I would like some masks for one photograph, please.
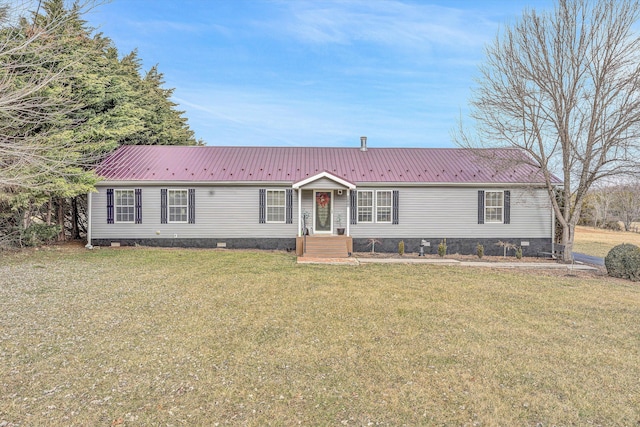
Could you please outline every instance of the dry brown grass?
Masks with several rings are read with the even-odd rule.
[[[579,226],[575,228],[574,251],[594,256],[605,257],[610,250],[615,246],[624,243],[628,243],[640,246],[640,233],[617,231],[605,230],[591,227]]]
[[[35,251],[0,258],[0,421],[10,425],[297,425],[635,425],[640,419],[640,288],[634,284],[597,275],[580,277],[427,265],[299,266],[285,253],[148,249]]]

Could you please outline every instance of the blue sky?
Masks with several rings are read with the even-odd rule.
[[[367,135],[370,147],[452,147],[450,133],[461,114],[465,114],[478,66],[483,60],[483,47],[494,39],[499,29],[515,21],[525,7],[552,8],[551,0],[404,1],[350,0],[335,1],[185,0],[114,0],[96,8],[84,18],[113,40],[121,55],[137,48],[146,70],[156,63],[165,77],[166,87],[175,88],[173,99],[185,113],[197,137],[212,145],[329,146],[358,146],[360,135]]]

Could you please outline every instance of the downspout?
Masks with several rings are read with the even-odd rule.
[[[346,235],[350,237],[350,229],[351,215],[350,208],[351,201],[350,190],[348,187],[347,192],[347,204],[346,225]]]
[[[555,230],[556,222],[555,211],[552,203],[551,210],[551,219],[552,223],[551,232],[551,254],[555,253],[555,234],[556,234]]]
[[[88,249],[92,249],[93,247],[91,243],[92,241],[92,220],[91,222],[92,216],[92,194],[90,191],[87,195],[87,243],[85,247]]]

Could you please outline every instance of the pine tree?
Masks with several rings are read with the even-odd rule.
[[[0,28],[0,92],[5,93],[18,93],[26,87],[30,91],[21,97],[22,103],[0,103],[0,114],[5,105],[9,113],[0,118],[0,125],[4,135],[0,135],[0,242],[3,236],[22,236],[29,228],[33,218],[40,217],[48,224],[57,223],[61,239],[65,236],[64,225],[71,223],[72,237],[77,238],[83,228],[80,220],[85,194],[93,190],[96,179],[92,167],[121,144],[193,145],[197,143],[184,115],[170,99],[174,89],[165,89],[163,77],[155,65],[142,78],[140,61],[135,50],[119,60],[117,50],[110,39],[88,27],[77,4],[67,10],[63,0],[47,0],[28,18],[21,18],[18,28]],[[0,23],[3,15],[0,7]]]

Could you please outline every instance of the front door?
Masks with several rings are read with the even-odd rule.
[[[332,209],[333,197],[332,199],[333,191],[314,191],[314,233],[332,233]]]

